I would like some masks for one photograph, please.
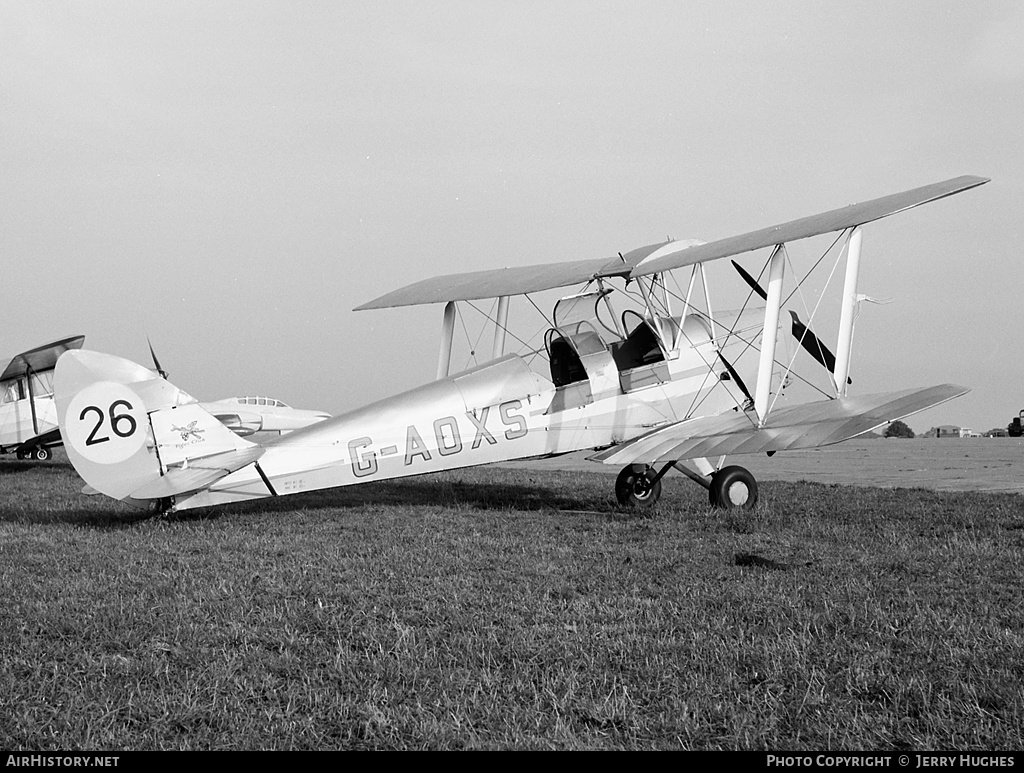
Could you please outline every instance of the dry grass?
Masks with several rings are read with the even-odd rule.
[[[1011,495],[950,494],[781,483],[762,484],[762,502],[752,515],[708,510],[704,493],[682,478],[671,478],[656,514],[638,518],[615,505],[608,475],[487,468],[359,487],[152,520],[101,497],[79,496],[80,482],[67,464],[0,463],[0,748],[17,749],[787,749],[1019,749],[1024,747],[1024,611],[1020,602],[1024,564],[1024,498]],[[787,569],[736,565],[740,552],[772,559]]]

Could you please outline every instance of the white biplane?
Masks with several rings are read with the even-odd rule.
[[[53,396],[54,369],[59,356],[68,350],[81,348],[85,336],[72,336],[37,347],[11,357],[0,375],[0,453],[14,452],[19,459],[50,460],[53,447],[61,444],[57,416],[57,411]]]
[[[445,303],[437,380],[423,386],[256,445],[230,431],[200,405],[156,373],[125,359],[90,351],[67,351],[56,365],[56,398],[61,431],[70,459],[90,490],[142,506],[153,503],[161,510],[201,507],[484,464],[595,449],[594,461],[621,467],[614,489],[621,503],[644,507],[658,500],[663,476],[673,468],[707,488],[713,506],[750,508],[757,500],[757,481],[744,467],[724,464],[727,456],[784,451],[839,443],[966,393],[966,388],[949,384],[882,394],[849,395],[850,365],[856,310],[863,224],[979,186],[987,179],[964,176],[710,243],[666,241],[607,258],[474,272],[433,278],[384,295],[358,309]],[[833,255],[833,273],[845,262],[835,354],[811,330],[816,312],[805,321],[787,304],[811,272],[787,289],[788,243],[831,232],[840,235],[818,262]],[[504,354],[509,297],[580,285],[583,291],[557,301],[542,344],[529,355]],[[457,303],[483,300],[494,303],[494,359],[458,373],[449,374]],[[736,263],[752,305],[727,313],[713,311],[704,271],[708,262],[767,249],[764,284]],[[820,400],[778,406],[780,394],[794,377],[794,360],[807,355],[826,383]],[[797,344],[791,357],[779,358],[780,320],[785,306]],[[686,290],[671,291],[667,278],[672,271],[690,268]],[[636,307],[616,313],[614,299],[632,296]],[[544,362],[545,372],[534,372],[530,363]]]

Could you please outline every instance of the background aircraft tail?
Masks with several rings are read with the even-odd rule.
[[[76,350],[62,354],[55,368],[54,387],[60,431],[70,460],[89,488],[119,500],[142,506],[154,500],[168,499],[204,488],[216,480],[258,459],[264,449],[235,435],[188,395],[154,372],[129,360],[88,350]]]

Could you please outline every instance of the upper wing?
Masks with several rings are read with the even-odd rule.
[[[471,300],[529,293],[585,282],[595,277],[610,261],[606,258],[489,270],[440,276],[427,279],[388,293],[355,309],[362,310],[453,301]]]
[[[638,462],[653,463],[660,461],[715,457],[726,455],[771,452],[829,445],[847,440],[967,393],[969,388],[947,384],[927,388],[822,401],[777,409],[772,412],[767,425],[758,429],[746,415],[733,412],[678,422],[661,427],[633,440],[588,457],[606,464],[625,465]]]
[[[921,187],[709,243],[693,240],[672,240],[645,246],[615,257],[553,263],[444,275],[423,280],[386,294],[355,308],[361,310],[517,295],[582,283],[600,277],[638,277],[740,254],[762,248],[864,224],[987,183],[989,179],[975,176],[963,176]]]
[[[422,280],[386,294],[355,309],[362,310],[453,301],[473,300],[530,293],[587,282],[598,277],[629,276],[634,267],[647,258],[673,252],[704,243],[692,240],[672,240],[645,246],[615,257],[532,265],[445,275]]]
[[[945,181],[878,198],[770,227],[696,246],[674,250],[646,258],[632,270],[631,276],[643,276],[736,255],[766,247],[845,229],[868,223],[899,212],[976,187],[988,182],[989,178],[962,176]]]
[[[30,372],[38,372],[53,369],[57,360],[63,352],[73,349],[80,349],[84,341],[84,336],[74,336],[43,345],[19,354],[13,357],[0,376],[0,382],[25,375]]]

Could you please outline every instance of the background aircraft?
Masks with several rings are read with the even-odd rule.
[[[276,436],[299,429],[329,418],[329,413],[313,410],[293,408],[281,401],[274,398],[262,396],[244,396],[199,403],[202,407],[239,436],[246,437],[256,440],[263,436]]]
[[[264,396],[226,397],[220,400],[200,402],[201,406],[229,429],[242,437],[250,437],[255,441],[289,432],[329,418],[330,414],[322,411],[293,408],[278,399]],[[160,365],[151,342],[148,343],[155,370],[162,378],[167,379],[169,374]]]
[[[73,336],[52,342],[16,355],[8,360],[0,359],[7,364],[0,375],[0,453],[16,453],[19,459],[32,458],[41,461],[51,459],[51,448],[61,444],[56,408],[53,398],[54,369],[59,356],[65,351],[82,348],[85,336]]]
[[[68,456],[91,489],[140,506],[155,502],[160,509],[186,509],[516,459],[602,448],[594,460],[622,467],[614,488],[621,503],[643,506],[657,502],[663,476],[673,468],[708,489],[711,503],[722,507],[752,506],[757,500],[757,482],[745,468],[725,464],[727,455],[774,452],[841,442],[966,393],[966,388],[948,384],[881,394],[849,396],[852,343],[861,294],[857,289],[863,224],[985,184],[984,177],[960,177],[709,243],[664,241],[612,257],[449,275],[418,282],[358,307],[364,309],[431,303],[445,303],[437,381],[257,445],[230,431],[202,406],[156,373],[126,360],[97,352],[71,351],[60,357],[56,374],[56,400]],[[493,360],[461,373],[448,374],[457,303],[495,300]],[[541,344],[522,354],[504,354],[509,297],[583,284],[583,290],[556,302]],[[738,278],[749,294],[740,310],[714,312],[705,264],[771,248],[760,272],[743,269]],[[824,294],[808,304],[801,292],[830,263],[826,286],[844,264],[835,354],[812,332]],[[791,265],[786,243],[828,233],[840,234],[809,270],[799,276]],[[792,405],[779,403],[796,379],[819,391],[819,399]],[[798,347],[780,359],[780,318],[785,307]],[[798,356],[825,380],[823,387],[796,373]],[[672,271],[690,269],[685,290]],[[612,295],[634,306],[617,311]],[[801,317],[789,305],[803,303]],[[542,361],[543,373],[530,367]]]
[[[83,347],[84,336],[72,336],[20,353],[9,359],[0,377],[0,453],[16,453],[19,459],[50,460],[53,448],[62,444],[53,392],[55,365],[61,353]],[[219,421],[240,436],[273,437],[326,419],[331,415],[321,411],[294,409],[276,398],[260,397],[234,397],[200,404]],[[154,362],[160,375],[165,378],[167,373],[161,370],[154,353]]]

